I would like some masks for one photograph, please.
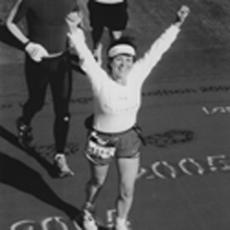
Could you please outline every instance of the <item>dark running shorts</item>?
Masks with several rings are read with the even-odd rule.
[[[119,31],[125,29],[127,24],[128,18],[127,7],[127,3],[125,0],[123,3],[111,4],[106,4],[95,2],[94,0],[90,0],[88,4],[89,14],[90,20],[90,24],[93,29],[100,29],[106,27],[111,30]]]
[[[135,129],[131,129],[127,131],[119,134],[110,134],[102,133],[95,131],[91,131],[88,136],[88,141],[86,145],[86,151],[85,151],[87,158],[91,161],[96,164],[107,164],[111,162],[114,157],[117,158],[134,158],[139,157],[140,153],[140,148],[142,143],[140,139],[140,137]],[[92,133],[93,133],[95,137],[99,139],[100,141],[108,143],[107,145],[109,149],[110,148],[114,147],[114,154],[111,154],[111,156],[105,157],[101,157],[96,154],[96,156],[93,152],[93,154],[90,153],[92,149],[93,148],[89,148],[90,142],[90,137],[92,137]]]

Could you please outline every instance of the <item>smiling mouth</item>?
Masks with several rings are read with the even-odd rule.
[[[117,69],[122,72],[126,72],[129,71],[129,68],[124,67],[121,67]]]

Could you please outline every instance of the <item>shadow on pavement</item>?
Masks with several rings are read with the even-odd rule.
[[[82,220],[82,212],[77,208],[67,203],[62,200],[58,196],[46,183],[43,179],[41,175],[33,169],[21,162],[1,152],[0,153],[0,182],[11,186],[16,188],[22,191],[30,194],[50,205],[61,210],[71,219],[75,219],[81,226]],[[4,138],[10,143],[22,150],[30,156],[36,159],[48,172],[53,177],[57,177],[53,165],[37,152],[32,149],[25,149],[19,144],[16,136],[4,128],[5,127],[0,126],[0,137]],[[107,230],[107,228],[103,226],[99,226],[99,230]]]
[[[60,198],[47,184],[43,179],[41,175],[33,169],[29,167],[23,163],[1,152],[0,153],[0,183],[6,184],[26,193],[30,194],[42,201],[64,212],[72,221],[74,218],[81,227],[82,223],[82,212],[77,208],[67,203]],[[103,226],[99,226],[98,230],[107,230],[107,228]]]
[[[67,203],[60,198],[58,196],[46,183],[43,179],[41,175],[37,172],[23,163],[7,155],[0,152],[0,166],[1,170],[0,177],[0,182],[9,185],[34,196],[40,200],[64,212],[71,218],[75,216],[80,214],[80,210]]]
[[[48,173],[52,178],[56,178],[58,177],[58,173],[56,167],[43,155],[32,148],[26,148],[22,147],[18,141],[17,137],[12,133],[6,129],[4,127],[0,126],[0,137],[4,138],[6,140],[13,145],[17,147],[23,151],[31,157],[32,157],[44,168],[45,168]]]

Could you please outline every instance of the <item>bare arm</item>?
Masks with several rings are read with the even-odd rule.
[[[13,21],[17,13],[22,2],[22,0],[17,0],[17,1],[11,10],[6,20],[6,25],[9,30],[21,43],[25,45],[29,42],[29,38],[27,37],[26,36],[14,21]]]
[[[6,21],[6,25],[9,30],[24,46],[26,52],[30,57],[30,58],[36,62],[40,62],[41,61],[43,57],[45,57],[49,55],[46,49],[41,45],[37,43],[32,42],[23,32],[19,27],[14,21],[18,13],[22,13],[22,16],[20,17],[24,17],[23,12],[19,12],[20,10],[24,10],[26,9],[22,9],[23,1],[24,0],[18,0],[15,4],[10,12]]]
[[[86,74],[90,81],[93,87],[94,88],[98,90],[100,89],[101,83],[103,79],[107,78],[107,74],[96,61],[94,58],[92,53],[88,47],[86,43],[86,41],[84,33],[82,29],[78,27],[72,27],[72,30],[70,27],[70,31],[71,31],[68,35],[68,36],[70,40],[71,47],[74,49],[80,60],[80,65],[83,70]]]

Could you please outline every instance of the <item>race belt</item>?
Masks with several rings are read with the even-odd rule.
[[[85,151],[86,157],[91,161],[97,164],[106,164],[110,162],[114,156],[116,151],[116,148],[114,144],[109,140],[105,140],[99,137],[96,132],[92,131],[88,139],[87,145]]]

